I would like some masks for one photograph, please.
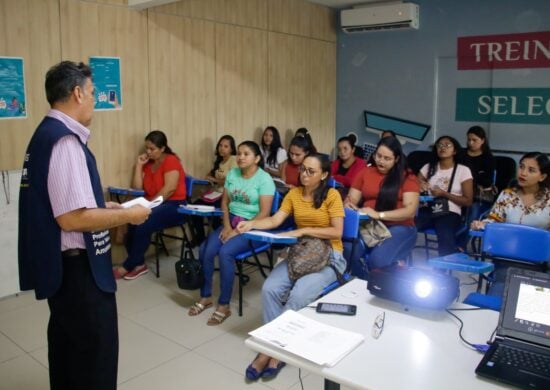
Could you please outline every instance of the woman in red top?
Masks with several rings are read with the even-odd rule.
[[[331,163],[331,172],[332,176],[337,182],[341,183],[344,187],[340,192],[344,200],[354,179],[357,175],[366,165],[364,160],[355,155],[356,148],[355,147],[355,141],[347,135],[339,139],[337,143],[338,153],[338,158]]]
[[[364,168],[356,177],[351,187],[345,202],[345,206],[358,210],[366,214],[371,218],[383,221],[393,235],[373,248],[365,248],[361,243],[354,248],[354,256],[351,260],[351,273],[363,278],[367,270],[377,269],[389,266],[406,257],[414,247],[416,240],[417,232],[414,221],[419,202],[419,184],[415,175],[407,170],[406,158],[402,151],[400,142],[394,137],[387,137],[380,140],[374,153],[375,165]],[[366,267],[361,261],[366,250],[368,254]],[[357,207],[361,198],[364,199],[363,208]]]
[[[144,255],[149,245],[152,233],[162,229],[184,223],[183,216],[177,212],[177,208],[186,198],[185,173],[179,159],[167,144],[167,137],[162,131],[156,130],[149,133],[145,139],[145,153],[138,156],[134,174],[132,188],[143,189],[148,200],[152,200],[162,195],[164,202],[153,209],[147,221],[140,225],[129,225],[125,246],[129,255],[121,267],[114,267],[115,278],[120,279],[132,280],[148,272],[145,262]]]
[[[298,136],[293,138],[290,144],[288,153],[289,159],[288,159],[280,165],[281,178],[289,188],[301,186],[299,168],[304,160],[311,152],[310,145],[306,139]]]

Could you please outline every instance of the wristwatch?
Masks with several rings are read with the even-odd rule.
[[[384,212],[380,212],[379,215],[379,220],[381,220],[385,218],[385,214]]]

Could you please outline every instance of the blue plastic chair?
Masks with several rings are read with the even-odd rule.
[[[360,216],[358,212],[349,208],[344,208],[345,214],[343,230],[342,237],[342,241],[347,241],[352,243],[351,250],[349,257],[351,259],[353,256],[353,252],[355,247],[355,243],[359,240],[359,228]],[[349,271],[349,262],[346,270],[342,276],[342,283],[338,279],[324,288],[320,296],[324,296],[333,290],[339,287],[344,283],[348,282],[351,278]]]
[[[163,228],[155,233],[152,242],[155,248],[155,252],[156,270],[155,274],[157,278],[160,276],[159,251],[163,249],[168,257],[169,254],[163,238],[167,238],[181,240],[182,242],[180,258],[183,258],[186,245],[190,249],[190,241],[186,233],[184,226],[186,222],[184,219],[181,224],[168,227],[164,229],[179,227],[182,232],[181,236],[165,233]],[[185,176],[186,192],[186,199],[190,199],[193,192],[193,184],[201,184],[205,182],[202,180],[196,179],[191,176],[187,175]],[[182,202],[182,204],[186,204],[188,202]]]
[[[486,225],[482,240],[482,245],[480,261],[478,261],[480,269],[487,266],[486,260],[490,260],[494,263],[514,265],[525,267],[533,267],[541,271],[546,271],[550,257],[550,232],[545,230],[524,225],[504,223],[491,223]],[[500,310],[501,298],[480,294],[482,279],[485,272],[480,272],[477,292],[469,295],[464,302],[475,306]],[[450,256],[429,260],[430,264],[439,268],[462,271],[471,272],[467,267],[467,261],[476,259]],[[487,292],[492,282],[491,277],[488,277],[485,292]]]
[[[247,284],[250,278],[244,272],[243,268],[244,264],[257,266],[265,280],[267,276],[265,269],[273,270],[273,257],[272,244],[268,242],[262,243],[259,247],[254,247],[250,241],[250,249],[242,253],[238,254],[235,258],[237,269],[238,283],[239,305],[238,314],[242,317],[243,307],[243,286]],[[281,195],[276,191],[272,203],[271,214],[273,214],[279,209],[281,200]],[[262,253],[266,252],[269,263],[268,265],[263,264],[259,261],[258,254]],[[250,262],[248,258],[253,258],[255,262]]]

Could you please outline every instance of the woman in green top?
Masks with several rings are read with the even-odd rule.
[[[270,175],[263,170],[263,161],[258,144],[252,141],[245,141],[238,146],[237,161],[238,167],[231,170],[226,177],[221,207],[223,212],[223,225],[210,234],[204,243],[200,246],[199,254],[203,267],[205,281],[200,291],[201,299],[189,309],[189,315],[194,316],[199,314],[213,304],[212,293],[212,281],[214,270],[214,259],[217,255],[219,259],[220,277],[220,295],[217,302],[217,308],[208,320],[207,325],[216,325],[220,324],[231,315],[229,303],[231,298],[235,269],[235,256],[249,249],[249,241],[238,234],[235,228],[240,221],[265,218],[269,215],[275,191],[275,186]],[[259,241],[254,245],[262,245]]]

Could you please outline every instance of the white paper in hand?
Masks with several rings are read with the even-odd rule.
[[[143,197],[136,198],[121,204],[122,208],[129,208],[135,205],[140,205],[144,207],[152,209],[153,208],[159,205],[163,202],[163,198],[164,197],[160,196],[153,200],[149,201]]]

